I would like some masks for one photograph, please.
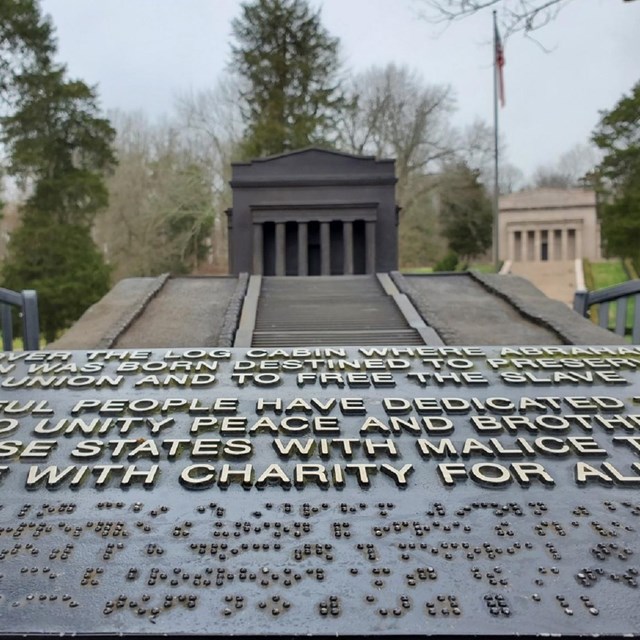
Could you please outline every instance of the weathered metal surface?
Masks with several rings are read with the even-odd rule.
[[[277,351],[226,349],[0,354],[0,634],[343,635],[611,635],[640,633],[638,586],[640,578],[640,385],[638,348],[556,347],[548,351],[412,347],[381,355],[368,349]]]

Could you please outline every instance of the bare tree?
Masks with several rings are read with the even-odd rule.
[[[385,131],[385,125],[391,105],[391,96],[385,91],[383,78],[385,70],[378,68],[373,68],[352,77],[348,86],[348,103],[338,123],[338,144],[343,150],[360,155],[371,154],[379,157],[385,154],[387,147]]]
[[[156,275],[163,272],[190,272],[198,269],[200,261],[205,260],[212,221],[214,217],[213,200],[207,170],[181,141],[177,130],[169,124],[152,125],[140,114],[113,112],[111,119],[117,130],[116,148],[119,163],[107,183],[110,197],[109,208],[97,219],[93,232],[96,241],[114,270],[113,277],[117,280],[123,277]]]
[[[533,186],[540,188],[573,188],[583,186],[588,176],[594,169],[599,161],[598,151],[593,146],[586,144],[577,144],[561,155],[556,162],[537,167],[532,178]]]
[[[560,172],[571,177],[573,184],[581,184],[600,162],[602,155],[598,149],[590,144],[578,143],[560,156],[557,165]]]
[[[516,166],[508,162],[500,165],[499,180],[499,188],[500,194],[510,194],[523,188],[525,184],[524,179],[524,173]]]
[[[441,85],[426,85],[418,75],[407,68],[390,64],[383,68],[376,67],[355,76],[349,88],[350,103],[339,124],[339,146],[349,152],[395,158],[398,181],[398,197],[402,207],[407,207],[413,195],[407,190],[412,174],[424,175],[437,170],[442,162],[452,156],[455,136],[449,120],[455,104],[450,87]]]
[[[457,134],[455,150],[457,161],[465,164],[469,169],[478,172],[479,180],[489,192],[493,191],[495,164],[495,144],[493,127],[486,122],[478,118]],[[500,194],[510,193],[522,187],[524,182],[524,174],[520,169],[508,161],[507,146],[501,136],[498,142],[500,163],[499,167],[498,186]]]
[[[212,172],[213,183],[216,190],[225,189],[218,179],[228,170],[226,168],[236,154],[244,133],[238,97],[241,91],[242,79],[232,75],[222,75],[212,89],[180,95],[176,101],[177,123],[183,139],[188,141],[188,146],[208,163]]]
[[[478,12],[492,7],[497,10],[503,33],[507,36],[516,32],[522,32],[529,34],[549,24],[565,6],[573,0],[414,0],[419,4],[421,16],[432,23],[453,22],[465,18]]]
[[[439,214],[439,205],[438,186],[441,180],[441,175],[428,176],[417,175],[410,177],[407,191],[412,194],[410,206],[404,209],[399,226],[399,250],[400,264],[402,268],[413,268],[433,265],[443,258],[447,249],[447,244],[442,235],[442,226]]]
[[[572,180],[571,176],[560,171],[556,166],[550,165],[543,166],[538,166],[532,175],[533,188],[550,188],[567,189],[575,186]]]
[[[242,79],[233,75],[222,75],[212,89],[180,96],[176,101],[177,121],[182,139],[199,162],[207,168],[212,189],[215,210],[216,214],[213,221],[211,252],[211,263],[219,270],[226,268],[227,262],[227,222],[224,213],[231,205],[231,193],[229,182],[231,175],[231,162],[239,158],[239,152],[244,132],[238,97],[241,92]]]
[[[491,184],[493,173],[494,151],[494,129],[485,121],[477,117],[473,122],[462,130],[459,134],[456,146],[458,154],[468,167],[480,171],[484,178],[484,181],[487,186]]]
[[[400,250],[402,266],[415,266],[439,260],[446,245],[440,235],[441,223],[438,213],[439,192],[445,179],[446,168],[461,163],[480,176],[483,183],[488,187],[493,184],[494,156],[493,128],[480,119],[459,131],[451,123],[455,102],[449,86],[426,84],[419,75],[405,67],[390,64],[383,68],[375,67],[354,76],[348,89],[349,105],[340,121],[339,144],[345,150],[355,153],[395,158],[398,182],[396,195],[402,210],[400,225]]]
[[[490,191],[494,182],[495,160],[495,148],[494,129],[484,120],[477,118],[469,125],[457,132],[455,146],[455,160],[459,163],[464,163],[468,168],[478,172],[480,181]],[[499,152],[500,158],[505,157],[505,146],[501,138],[499,144]]]

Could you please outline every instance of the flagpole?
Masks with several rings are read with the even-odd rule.
[[[499,202],[499,177],[498,172],[499,168],[498,147],[498,61],[497,51],[498,51],[497,33],[497,12],[493,9],[493,71],[494,79],[493,86],[494,108],[494,182],[493,205],[493,247],[494,269],[498,273],[499,265],[499,241],[498,224]]]

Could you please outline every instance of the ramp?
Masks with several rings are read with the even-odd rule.
[[[522,277],[528,280],[550,298],[564,303],[568,306],[572,307],[576,286],[575,260],[562,260],[564,261],[513,262],[511,266],[511,273]]]

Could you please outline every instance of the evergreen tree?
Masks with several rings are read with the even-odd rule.
[[[447,239],[450,251],[461,257],[464,263],[484,253],[490,248],[492,240],[492,210],[491,203],[479,178],[478,171],[471,170],[466,164],[461,163],[447,169],[444,174],[440,194],[440,215],[443,236]]]
[[[23,223],[12,235],[9,247],[9,256],[3,268],[4,285],[15,290],[26,288],[35,289],[38,295],[40,327],[46,342],[54,341],[60,330],[69,326],[92,304],[98,300],[108,291],[110,283],[110,271],[92,240],[88,226],[56,222],[45,215],[32,215],[24,217]]]
[[[10,102],[15,95],[14,84],[15,78],[30,69],[41,68],[50,64],[52,55],[55,51],[55,44],[52,27],[48,17],[41,15],[39,4],[34,0],[0,0],[0,101],[5,105]]]
[[[628,96],[623,96],[611,111],[602,113],[601,119],[591,138],[604,153],[604,158],[595,171],[594,178],[600,201],[601,232],[607,252],[611,255],[632,259],[640,269],[640,82],[638,82]]]
[[[343,103],[337,75],[339,67],[338,40],[332,37],[321,24],[319,12],[313,12],[305,0],[253,0],[242,5],[242,16],[233,21],[232,27],[235,43],[232,47],[232,65],[244,80],[246,88],[241,91],[242,114],[247,128],[243,151],[246,157],[265,156],[328,141],[328,133],[336,113]]]
[[[15,112],[1,120],[2,128],[1,138],[6,147],[9,158],[8,172],[19,179],[31,192],[23,213],[28,216],[29,211],[46,212],[57,222],[90,225],[98,211],[106,206],[109,199],[102,174],[116,163],[111,144],[116,133],[107,120],[99,117],[95,91],[82,82],[66,80],[64,67],[48,68],[25,73],[14,80],[18,95]]]
[[[2,90],[10,110],[0,121],[0,141],[5,147],[8,158],[8,173],[17,179],[28,196],[20,209],[22,225],[10,238],[8,259],[3,267],[4,285],[13,289],[32,288],[38,292],[41,325],[47,340],[51,340],[108,290],[109,272],[91,237],[91,227],[96,214],[106,206],[108,198],[103,175],[116,163],[111,145],[115,133],[107,120],[99,117],[95,91],[82,82],[67,80],[65,68],[51,62],[55,47],[49,22],[41,17],[36,0],[0,0],[2,65],[11,71]],[[18,10],[19,20],[11,13]]]

